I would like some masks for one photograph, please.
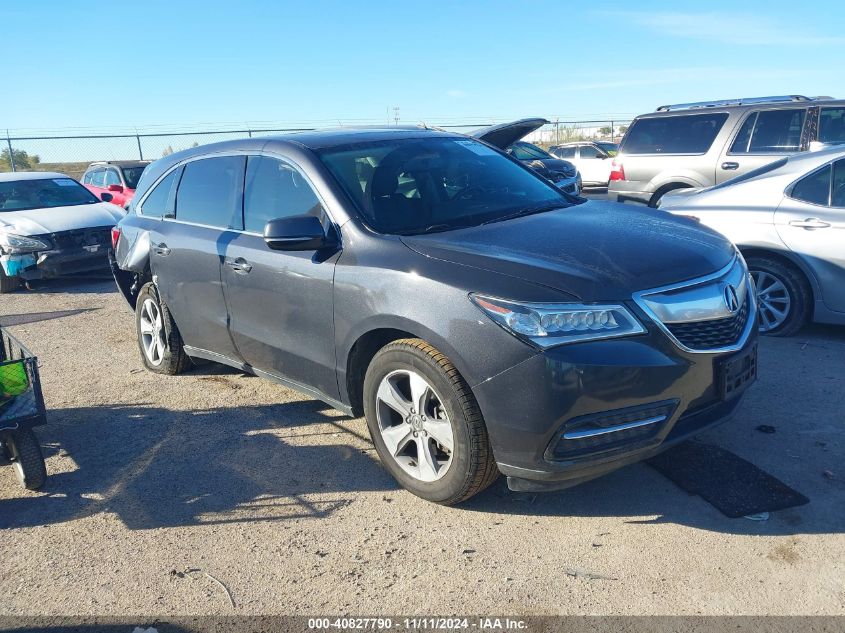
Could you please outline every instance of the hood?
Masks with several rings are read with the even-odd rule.
[[[550,121],[542,118],[528,118],[508,123],[499,124],[479,129],[469,134],[471,137],[481,140],[501,149],[505,149],[512,144],[534,131],[538,129]]]
[[[692,220],[677,217],[652,209],[635,209],[631,206],[608,202],[590,201],[571,207],[484,226],[419,236],[405,236],[401,238],[408,247],[424,255],[507,275],[560,290],[584,301],[629,300],[633,292],[654,288],[710,274],[726,266],[734,256],[734,248],[724,237]],[[517,294],[506,299],[521,299]]]
[[[93,204],[67,206],[17,211],[0,211],[0,230],[19,235],[30,236],[48,234],[77,229],[115,225],[118,221],[124,217],[124,211],[119,207],[109,203],[102,202]]]

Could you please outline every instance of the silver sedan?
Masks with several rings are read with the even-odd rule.
[[[677,215],[692,216],[729,238],[744,255],[755,282],[759,306],[761,332],[784,336],[793,334],[810,320],[826,323],[845,324],[845,147],[839,146],[812,153],[785,157],[719,185],[703,189],[683,189],[664,195],[659,208]]]

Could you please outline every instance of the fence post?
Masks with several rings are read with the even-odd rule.
[[[611,127],[610,125],[611,131],[611,142],[613,142],[615,137],[614,130],[615,122],[613,121],[611,121]]]
[[[9,152],[9,156],[11,169],[12,173],[16,171],[16,167],[14,159],[13,151],[8,129],[7,130],[7,141]]]
[[[251,130],[247,130],[248,132],[248,137],[251,138],[252,138],[252,132]]]
[[[140,160],[144,160],[143,152],[139,134],[138,134],[136,130],[136,138],[138,150],[139,152]]]

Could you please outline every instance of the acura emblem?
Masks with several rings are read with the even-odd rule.
[[[728,309],[731,313],[735,313],[739,308],[739,303],[737,295],[736,290],[733,285],[727,284],[724,289],[724,294],[725,304]]]

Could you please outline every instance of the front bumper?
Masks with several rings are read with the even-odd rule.
[[[111,227],[97,227],[88,229],[79,229],[46,235],[33,236],[41,238],[55,246],[49,250],[27,253],[3,255],[0,259],[0,263],[8,276],[15,276],[27,281],[102,270],[108,270],[107,252],[109,247]]]
[[[739,351],[727,353],[701,353],[684,351],[647,319],[648,333],[631,338],[571,344],[546,350],[475,387],[474,391],[486,421],[499,470],[507,476],[511,490],[543,490],[567,488],[655,454],[730,418],[742,398],[739,393],[724,401],[716,378],[721,364],[727,356],[740,355],[757,344],[756,328],[752,328]],[[598,419],[614,431],[571,452],[561,448],[564,436],[576,437],[586,421]]]
[[[554,185],[565,192],[574,195],[580,195],[580,189],[577,175],[573,177],[555,181]]]
[[[610,181],[608,185],[608,199],[622,203],[627,202],[634,202],[648,205],[654,192],[639,189],[632,185],[640,184],[629,181]]]

